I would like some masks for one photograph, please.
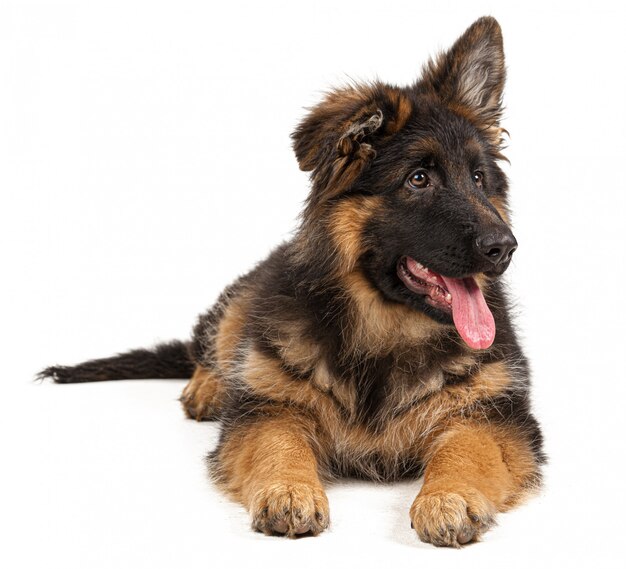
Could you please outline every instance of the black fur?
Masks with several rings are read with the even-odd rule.
[[[158,345],[152,349],[137,349],[111,357],[87,361],[74,366],[51,366],[41,371],[38,375],[38,379],[51,378],[58,383],[74,383],[128,379],[159,379],[190,378],[195,366],[190,356],[187,343],[179,341],[173,341],[168,343]]]

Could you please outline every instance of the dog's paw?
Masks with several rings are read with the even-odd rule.
[[[188,417],[199,421],[216,419],[219,415],[221,407],[219,381],[210,371],[205,371],[195,375],[185,387],[180,398],[181,403],[185,412]]]
[[[457,492],[437,491],[418,495],[410,509],[411,525],[416,531],[421,540],[437,546],[445,546],[458,547],[476,540],[490,527],[494,524],[496,510],[494,505],[479,491],[472,489]]]
[[[317,535],[326,529],[329,524],[329,510],[327,497],[322,488],[303,483],[274,483],[263,488],[255,493],[250,509],[253,528],[268,535],[285,535],[289,537],[306,534],[311,535]]]

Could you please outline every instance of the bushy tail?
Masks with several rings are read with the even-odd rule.
[[[137,349],[111,357],[87,361],[74,366],[51,366],[41,371],[38,375],[39,379],[50,378],[59,383],[73,383],[128,379],[191,378],[195,367],[188,351],[188,345],[179,341],[172,342],[158,345],[151,349]]]

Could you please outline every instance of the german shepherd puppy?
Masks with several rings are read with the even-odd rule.
[[[189,418],[221,421],[221,441],[209,457],[212,474],[221,487],[250,511],[253,528],[267,534],[318,534],[329,526],[329,506],[322,484],[342,475],[384,481],[424,475],[424,485],[410,508],[411,524],[421,540],[442,546],[458,546],[478,539],[494,522],[495,513],[511,508],[540,484],[540,466],[544,460],[540,429],[530,410],[528,367],[513,330],[500,278],[518,245],[509,225],[506,178],[500,167],[503,129],[500,125],[505,66],[500,26],[492,17],[477,20],[446,53],[427,63],[419,80],[404,88],[378,82],[335,89],[305,117],[291,137],[300,168],[311,173],[312,186],[295,236],[224,291],[214,306],[198,320],[190,343],[176,342],[68,367],[54,365],[39,374],[64,383],[130,378],[191,377],[180,399]]]

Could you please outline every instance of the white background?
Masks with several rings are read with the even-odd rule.
[[[2,343],[0,509],[0,561],[3,567],[137,567],[336,566],[548,566],[623,567],[624,473],[624,233],[626,137],[625,16],[619,2],[518,3],[519,7],[493,2],[320,2],[76,2],[2,2],[0,12],[0,211]],[[254,534],[243,509],[222,496],[208,481],[202,458],[216,443],[217,426],[185,420],[176,400],[183,382],[148,381],[66,386],[32,383],[34,372],[49,364],[78,362],[166,339],[187,337],[197,314],[211,304],[222,287],[289,235],[307,190],[307,176],[297,170],[288,134],[323,90],[348,78],[412,82],[428,54],[450,45],[474,19],[487,13],[498,17],[503,29],[509,73],[505,98],[515,232],[520,245],[509,275],[525,346],[534,366],[534,408],[544,427],[550,462],[542,495],[501,519],[481,543],[454,552],[419,543],[409,526],[408,510],[420,482],[383,486],[349,481],[329,488],[333,528],[318,538],[293,541]]]

